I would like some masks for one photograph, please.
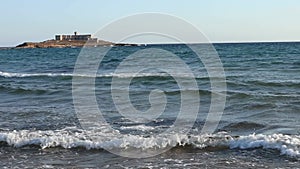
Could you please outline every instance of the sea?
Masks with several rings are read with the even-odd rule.
[[[75,69],[84,48],[68,48],[0,49],[0,168],[147,168],[151,169],[160,168],[300,168],[300,43],[277,43],[235,43],[213,44],[224,72],[225,88],[220,92],[226,100],[220,119],[216,119],[214,131],[206,133],[202,129],[207,121],[211,105],[223,101],[213,100],[214,90],[212,80],[217,81],[223,78],[211,77],[208,66],[188,45],[181,44],[101,47],[93,47],[94,52],[84,54],[87,61],[85,70],[91,70],[78,75]],[[174,65],[170,56],[170,64],[166,64],[170,53],[182,62],[176,64],[178,73],[166,72],[175,69],[165,69],[170,65]],[[195,119],[180,114],[190,114],[189,110],[181,107],[191,108],[199,102]],[[78,99],[77,87],[82,86],[92,93]],[[186,81],[180,82],[179,76],[186,79],[194,79],[195,84],[186,88],[182,88]],[[102,58],[94,57],[101,51],[107,51]],[[115,99],[123,97],[120,93],[125,94],[129,102]],[[180,74],[183,65],[191,70]],[[203,48],[203,44],[193,44],[193,48]],[[149,65],[159,65],[160,69],[150,69]],[[98,122],[98,127],[91,124],[86,120]],[[183,96],[199,99],[186,101]],[[122,64],[129,57],[131,65]],[[83,84],[73,84],[79,79]],[[176,130],[170,130],[178,123]],[[96,67],[88,65],[96,62]],[[146,51],[145,56],[139,51]],[[120,73],[119,68],[126,71]]]

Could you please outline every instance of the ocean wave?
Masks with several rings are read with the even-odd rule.
[[[122,126],[121,129],[124,130],[136,130],[145,131],[154,130],[155,128],[156,127],[141,125],[136,125],[132,126]]]
[[[4,72],[0,71],[0,76],[5,77],[37,77],[41,76],[54,77],[60,76],[65,77],[86,77],[90,78],[101,77],[118,77],[122,78],[137,77],[154,77],[156,76],[161,77],[169,77],[169,75],[165,73],[141,73],[137,74],[131,73],[121,73],[117,74],[115,73],[97,74],[96,76],[91,74],[82,74],[64,73],[20,73]],[[184,74],[181,75],[184,76]]]
[[[9,77],[7,78],[12,77],[33,77],[46,76],[50,77],[63,76],[73,76],[73,74],[71,73],[20,73],[4,72],[0,71],[0,76],[5,77]]]
[[[245,81],[244,83],[248,84],[252,84],[256,86],[260,86],[277,87],[296,87],[298,88],[300,84],[300,80],[295,79],[291,80],[268,80],[262,79],[264,80],[253,80]]]
[[[242,122],[232,123],[222,128],[222,130],[242,130],[244,131],[248,129],[252,130],[255,129],[260,129],[266,127],[265,125],[257,123],[245,121]]]
[[[296,93],[291,94],[281,93],[271,93],[263,92],[249,91],[245,91],[231,90],[227,90],[227,93],[230,98],[233,99],[235,98],[240,99],[251,97],[258,97],[256,96],[265,97],[278,97],[276,98],[285,97],[296,98],[300,97],[300,95]]]
[[[39,94],[37,95],[42,94],[44,94],[48,91],[47,90],[37,89],[30,89],[19,87],[3,86],[0,85],[0,91],[3,91],[15,94]]]
[[[134,78],[153,77],[163,77],[161,78],[169,77],[188,78],[192,78],[208,80],[211,78],[215,79],[213,80],[219,80],[217,79],[223,80],[223,78],[221,77],[209,77],[205,75],[200,75],[192,77],[190,74],[178,73],[171,75],[167,73],[153,73],[155,72],[149,73],[134,73],[130,72],[118,73],[102,73],[94,75],[92,74],[84,74],[64,73],[22,73],[6,72],[0,71],[0,76],[8,78],[18,77],[16,78],[36,77],[76,77],[91,78],[100,77],[98,78],[105,77],[130,78]]]
[[[17,148],[20,147],[34,145],[42,148],[61,147],[67,149],[72,148],[83,147],[87,149],[112,149],[116,148],[121,149],[133,148],[142,149],[153,149],[169,147],[183,147],[187,146],[202,149],[212,147],[217,148],[219,147],[231,149],[251,149],[255,148],[270,149],[277,149],[282,155],[286,155],[297,158],[300,157],[300,135],[294,135],[272,134],[269,135],[259,134],[254,134],[243,136],[232,136],[224,132],[213,134],[202,135],[190,134],[188,135],[176,133],[166,135],[148,136],[125,134],[123,135],[118,132],[102,131],[86,131],[78,129],[62,129],[64,130],[48,131],[31,131],[27,130],[13,131],[0,131],[0,141]]]

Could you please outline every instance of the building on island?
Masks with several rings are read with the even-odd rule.
[[[60,41],[65,41],[63,40],[70,41],[85,41],[89,40],[98,42],[97,41],[97,38],[92,38],[92,35],[91,34],[79,35],[78,36],[77,32],[74,32],[74,35],[55,35],[55,40]]]

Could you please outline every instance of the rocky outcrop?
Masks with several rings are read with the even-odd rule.
[[[40,42],[25,42],[15,47],[18,48],[60,48],[75,47],[92,46],[90,47],[105,46],[135,46],[135,44],[118,44],[106,41],[99,40],[97,41],[78,41],[80,40],[72,41],[64,41],[50,40],[46,40],[48,41]]]

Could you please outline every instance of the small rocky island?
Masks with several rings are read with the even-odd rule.
[[[115,43],[107,41],[101,40],[96,39],[98,38],[92,38],[92,34],[78,35],[75,31],[73,35],[55,35],[55,39],[48,40],[41,42],[25,42],[21,44],[16,46],[16,48],[59,48],[76,47],[80,47],[87,46],[91,47],[106,46],[136,46],[136,44]]]

